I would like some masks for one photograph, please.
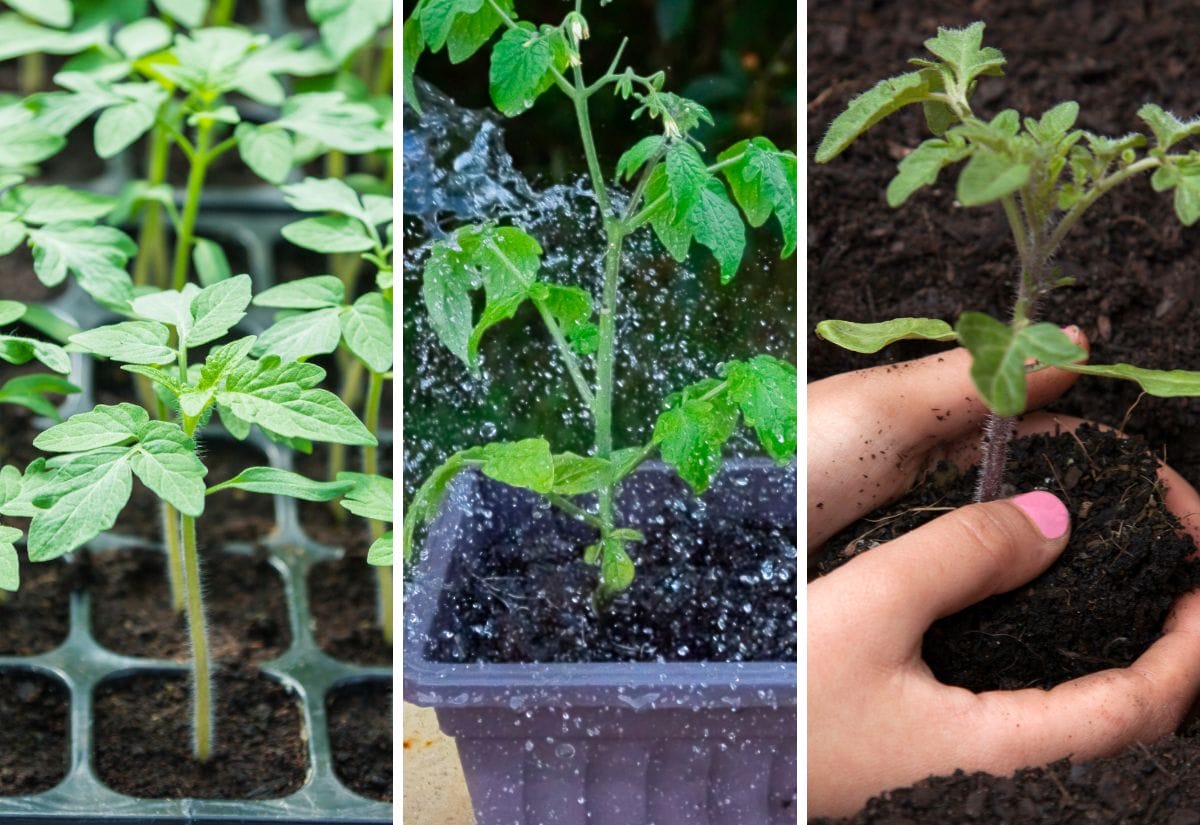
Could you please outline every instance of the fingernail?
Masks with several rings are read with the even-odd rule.
[[[1062,332],[1069,336],[1073,338],[1077,327],[1074,325],[1067,325],[1060,328]]]
[[[1017,495],[1011,499],[1034,523],[1046,539],[1058,539],[1067,532],[1070,522],[1070,515],[1064,504],[1052,493],[1039,490]]]

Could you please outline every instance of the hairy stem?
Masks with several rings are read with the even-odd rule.
[[[180,219],[174,259],[173,276],[174,290],[182,290],[187,282],[193,237],[210,156],[209,151],[213,125],[212,120],[201,120],[197,130],[196,141],[189,172],[184,210]]]
[[[205,762],[211,757],[214,742],[211,675],[206,622],[204,612],[196,538],[195,518],[184,515],[182,519],[182,529],[184,564],[184,578],[187,596],[187,621],[193,656],[193,735],[194,755],[198,761]]]
[[[393,598],[391,568],[380,565],[377,569],[379,621],[385,639],[390,645],[393,637]],[[364,423],[371,435],[378,436],[382,392],[384,380],[383,375],[372,371],[370,375],[364,417]],[[363,452],[363,471],[368,475],[379,475],[378,446],[365,446]],[[385,524],[375,520],[368,520],[372,542],[379,539],[385,532]]]
[[[165,540],[172,608],[176,613],[183,612],[185,605],[185,590],[180,540],[180,517],[178,511],[169,503],[161,501],[161,510],[163,535]]]
[[[22,95],[30,95],[41,90],[45,82],[45,56],[40,50],[20,56],[18,63],[18,86]]]
[[[1002,484],[1008,453],[1008,446],[1015,428],[1016,418],[989,413],[985,425],[982,446],[982,457],[976,489],[976,502],[985,502],[995,500],[1001,497]]]
[[[161,288],[166,288],[165,234],[162,219],[164,210],[162,204],[153,200],[145,203],[138,241],[138,252],[134,267],[133,277],[135,285],[142,286],[152,284]],[[156,124],[151,133],[150,153],[147,160],[146,181],[149,186],[158,186],[166,181],[170,140],[170,132],[160,124]]]

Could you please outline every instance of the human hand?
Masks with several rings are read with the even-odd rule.
[[[1178,599],[1163,636],[1129,668],[1106,670],[1053,688],[977,693],[939,683],[921,659],[921,638],[933,621],[992,595],[1016,588],[1044,571],[1064,548],[1069,533],[1068,512],[1052,494],[1041,492],[959,509],[852,560],[808,587],[809,815],[848,815],[877,792],[957,768],[1003,773],[1069,756],[1085,760],[1159,737],[1176,727],[1200,689],[1200,591]],[[965,465],[975,457],[979,425],[986,412],[969,382],[967,353],[959,349],[933,358],[839,376],[812,385],[809,394],[809,548],[876,506],[903,493],[928,463],[944,457]],[[1177,475],[1163,467],[1168,506],[1178,514],[1200,514],[1200,496]],[[1030,377],[1030,406],[1045,404],[1071,385],[1072,376],[1049,369]],[[1037,413],[1022,421],[1021,432],[1077,427],[1080,420]],[[846,459],[861,468],[847,497]],[[1200,536],[1200,517],[1184,519],[1194,539]]]

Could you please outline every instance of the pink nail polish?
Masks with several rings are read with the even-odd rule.
[[[1021,509],[1034,523],[1046,539],[1057,539],[1066,533],[1070,524],[1070,516],[1064,504],[1053,493],[1038,490],[1026,493],[1014,497],[1010,500]]]

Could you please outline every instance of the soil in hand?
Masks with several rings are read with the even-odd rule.
[[[1005,477],[1017,490],[1046,489],[1058,495],[1071,512],[1072,534],[1067,548],[1051,568],[1026,586],[991,598],[934,624],[926,635],[922,655],[940,681],[978,691],[1051,686],[1091,672],[1130,665],[1159,635],[1174,597],[1200,584],[1200,564],[1187,558],[1195,548],[1163,504],[1154,459],[1141,441],[1085,426],[1072,434],[1041,435],[1014,441]],[[830,540],[818,568],[826,573],[875,546],[916,529],[920,525],[972,500],[975,471],[960,475],[945,467],[905,498],[864,518]]]

